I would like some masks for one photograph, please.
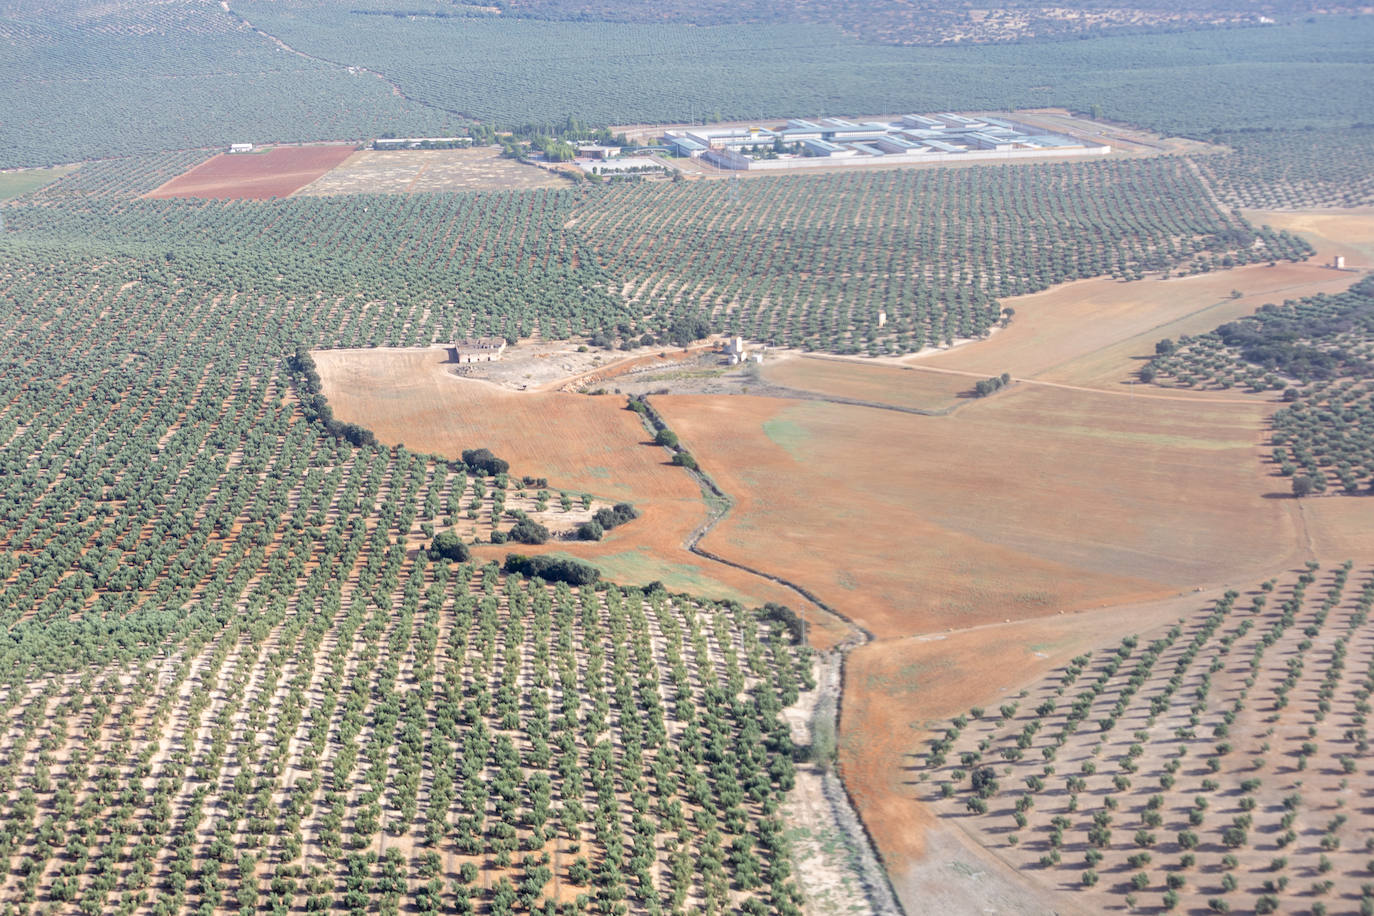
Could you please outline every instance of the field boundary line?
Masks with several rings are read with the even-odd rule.
[[[842,719],[849,653],[858,647],[876,640],[872,632],[825,602],[805,587],[780,577],[722,557],[699,546],[699,541],[729,514],[735,503],[706,472],[699,468],[685,468],[697,482],[709,509],[707,519],[689,535],[684,545],[689,552],[708,560],[746,572],[790,589],[817,607],[843,621],[854,633],[833,648],[838,661],[838,686],[834,718],[836,733]],[[860,832],[856,835],[848,818],[836,815],[836,825],[854,841],[860,852],[859,877],[867,890],[867,902],[874,913],[896,913],[905,916],[905,911],[891,881],[890,869],[860,812],[855,798],[839,771],[835,768],[833,775],[847,802],[853,822]],[[646,429],[654,434],[668,428],[665,420],[650,403],[646,395],[637,399],[645,409],[639,414]],[[878,865],[877,878],[861,864],[870,856]],[[839,799],[830,799],[833,809]]]

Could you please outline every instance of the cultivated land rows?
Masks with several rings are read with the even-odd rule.
[[[1374,684],[1374,633],[1365,625],[1374,595],[1374,570],[1345,566],[1323,571],[1315,563],[1243,594],[1233,591],[1161,632],[1126,637],[1117,648],[1082,655],[997,708],[975,708],[934,738],[918,763],[919,795],[1005,861],[1041,884],[1085,898],[1089,907],[1228,911],[1347,911],[1368,901],[1370,851],[1374,840],[1367,803],[1371,784],[1367,721]]]

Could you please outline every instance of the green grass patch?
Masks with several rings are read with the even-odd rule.
[[[625,584],[645,585],[657,579],[671,592],[687,592],[711,599],[735,600],[747,605],[759,604],[759,601],[704,575],[699,568],[688,564],[670,563],[657,556],[648,547],[592,558],[577,558],[597,566],[606,577]]]
[[[13,171],[0,172],[0,201],[10,200],[22,196],[40,188],[75,170],[79,166],[73,165],[66,165],[47,168],[26,169]]]
[[[811,431],[801,423],[791,418],[797,408],[789,408],[778,417],[765,421],[762,427],[764,432],[772,442],[782,448],[795,460],[799,462],[806,461],[810,454],[809,446],[812,436]]]

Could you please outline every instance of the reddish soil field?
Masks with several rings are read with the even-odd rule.
[[[1024,384],[941,418],[831,404],[742,397],[663,396],[652,400],[702,464],[737,502],[735,511],[703,540],[707,549],[801,583],[882,638],[1050,614],[1057,610],[1143,599],[1267,570],[1287,554],[1296,534],[1291,501],[1260,499],[1269,482],[1262,476],[1257,445],[1267,404],[1188,402],[1140,397],[1125,411],[1124,398]]]
[[[371,350],[324,350],[314,354],[325,392],[338,418],[371,428],[381,441],[456,458],[466,449],[486,447],[512,463],[512,473],[548,478],[552,491],[588,492],[605,499],[632,502],[644,517],[609,533],[602,542],[567,542],[517,549],[526,553],[559,551],[596,562],[610,578],[628,584],[644,584],[657,578],[674,589],[758,604],[774,600],[797,608],[802,600],[796,593],[754,575],[694,555],[682,547],[692,531],[706,521],[707,510],[699,489],[687,472],[668,463],[666,451],[652,445],[638,415],[625,409],[622,397],[592,397],[556,392],[513,392],[488,383],[451,376],[443,350]],[[846,629],[836,621],[810,618],[814,643],[823,648],[842,640]],[[513,548],[496,546],[476,548],[477,556],[499,559]]]
[[[330,145],[326,146],[276,147],[260,152],[218,155],[167,182],[147,195],[151,198],[263,199],[288,196],[340,164],[355,152],[351,145]]]

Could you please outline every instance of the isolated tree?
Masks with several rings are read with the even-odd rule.
[[[455,562],[466,562],[470,557],[470,551],[468,547],[455,532],[451,531],[438,532],[433,541],[429,551],[431,559],[445,559]]]

